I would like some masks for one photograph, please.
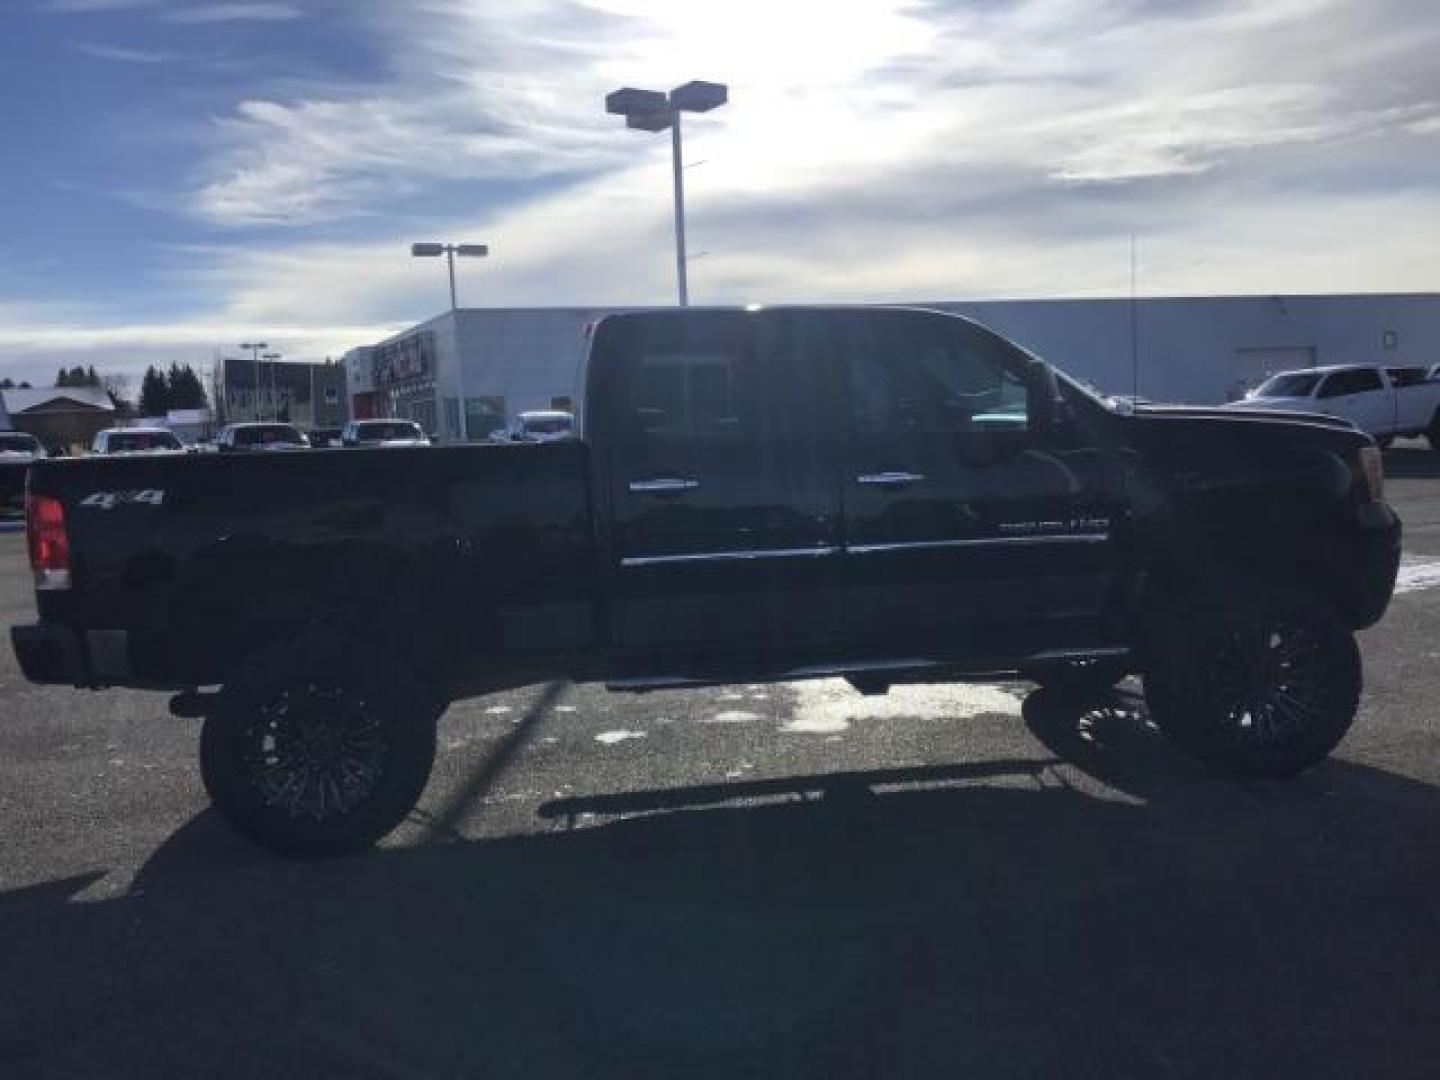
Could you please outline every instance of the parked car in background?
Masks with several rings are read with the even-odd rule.
[[[570,412],[555,410],[539,410],[519,413],[504,430],[501,441],[528,442],[550,442],[568,439],[574,436],[574,417]]]
[[[380,419],[352,420],[343,427],[341,440],[342,446],[350,448],[383,447],[387,448],[431,446],[431,442],[417,422],[403,419],[390,418]]]
[[[92,443],[91,454],[109,456],[148,453],[185,453],[185,446],[170,429],[155,427],[106,428],[97,433]]]
[[[1298,412],[1326,415],[1347,420],[1385,446],[1395,437],[1426,435],[1432,447],[1440,450],[1440,382],[1433,381],[1424,367],[1388,367],[1373,365],[1343,365],[1292,371],[1274,375],[1242,399],[1224,407],[1236,410]]]
[[[0,507],[17,504],[23,501],[25,478],[31,462],[47,457],[44,447],[32,434],[15,431],[0,431]]]
[[[216,437],[217,450],[224,452],[272,451],[305,449],[311,446],[306,436],[291,424],[276,422],[251,422],[226,425]]]
[[[312,429],[307,433],[312,448],[339,448],[342,444],[342,427],[321,427]]]

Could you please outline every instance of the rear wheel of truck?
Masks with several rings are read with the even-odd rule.
[[[434,761],[436,721],[443,707],[405,666],[336,640],[307,640],[259,653],[224,687],[202,730],[200,752],[202,777],[217,812],[238,831],[262,847],[290,856],[321,857],[364,849],[394,828],[416,804],[427,782]]]
[[[1150,716],[1163,732],[1197,757],[1224,770],[1250,776],[1290,776],[1321,762],[1345,736],[1355,717],[1362,683],[1360,658],[1353,636],[1329,605],[1301,591],[1235,581],[1205,597],[1192,597],[1173,603],[1159,619],[1144,679]]]

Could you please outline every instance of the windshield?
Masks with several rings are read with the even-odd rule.
[[[115,432],[107,437],[107,453],[127,453],[163,450],[182,449],[181,443],[172,432]]]
[[[412,422],[395,421],[393,422],[367,423],[358,425],[357,436],[361,442],[419,439],[424,437],[420,427]]]
[[[1311,395],[1320,377],[1318,373],[1286,373],[1272,377],[1260,385],[1251,396],[1260,397],[1307,397]]]
[[[539,434],[559,434],[569,432],[572,426],[571,421],[567,418],[546,418],[542,419],[528,419],[522,422],[525,432]]]
[[[0,435],[0,454],[21,454],[32,455],[39,454],[41,450],[39,443],[32,435],[4,433]]]
[[[304,438],[297,428],[287,425],[266,425],[253,427],[237,428],[235,434],[235,445],[246,446],[286,444],[304,445]]]

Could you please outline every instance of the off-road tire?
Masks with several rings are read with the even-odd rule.
[[[1340,743],[1355,719],[1362,681],[1360,656],[1352,633],[1329,604],[1299,589],[1233,580],[1199,594],[1175,598],[1156,618],[1144,677],[1149,716],[1164,733],[1201,760],[1232,773],[1253,776],[1288,777],[1318,764]]]
[[[203,781],[219,816],[254,843],[286,856],[316,858],[363,850],[393,829],[413,808],[426,786],[436,753],[436,720],[445,707],[409,668],[342,639],[316,638],[271,648],[251,658],[223,688],[201,730],[200,761]]]

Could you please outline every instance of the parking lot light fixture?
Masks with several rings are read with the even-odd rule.
[[[677,286],[680,306],[689,306],[684,206],[681,112],[708,112],[728,102],[728,87],[724,84],[692,79],[666,93],[624,86],[605,97],[606,112],[625,117],[626,128],[654,133],[671,130]]]
[[[270,362],[272,400],[271,419],[278,419],[278,403],[275,361],[280,360],[282,354],[275,352],[262,353],[261,359]]]
[[[254,419],[260,420],[260,364],[259,355],[261,351],[269,348],[268,343],[262,342],[240,343],[240,348],[251,352],[252,365],[254,369]]]
[[[470,243],[452,244],[436,242],[418,242],[411,245],[411,257],[437,257],[443,254],[447,259],[451,308],[452,312],[458,309],[454,263],[455,256],[468,257],[485,257],[489,255],[488,245]]]

